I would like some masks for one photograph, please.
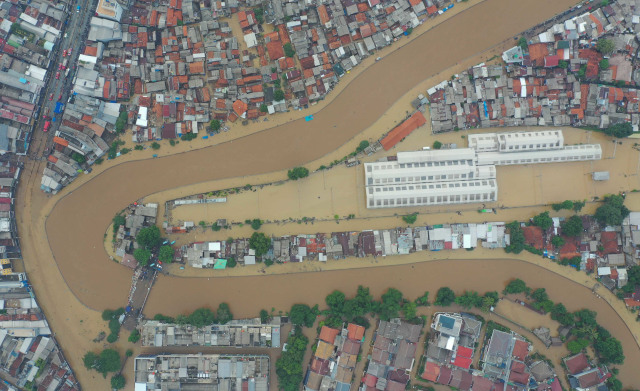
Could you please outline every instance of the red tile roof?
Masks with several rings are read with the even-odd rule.
[[[570,374],[574,375],[584,371],[585,369],[589,368],[589,364],[586,356],[583,352],[573,356],[565,360],[565,364]]]
[[[513,351],[513,356],[518,358],[518,359],[522,361],[525,359],[529,352],[529,345],[527,342],[520,340],[516,340]]]
[[[426,119],[421,112],[418,111],[409,118],[395,128],[381,140],[381,144],[385,150],[389,150],[416,129],[422,126],[426,123]]]
[[[436,382],[438,377],[440,373],[440,367],[436,364],[431,362],[427,362],[424,371],[421,376],[424,379],[429,381]]]
[[[323,326],[320,333],[319,339],[328,343],[333,344],[335,341],[336,336],[340,333],[340,331],[336,329],[330,328],[326,326]]]
[[[350,323],[349,323],[347,328],[348,332],[348,338],[352,340],[359,341],[361,341],[364,336],[365,330],[366,329],[362,326]]]

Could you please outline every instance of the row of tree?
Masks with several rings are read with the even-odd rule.
[[[571,333],[579,340],[587,340],[593,347],[601,363],[606,364],[622,364],[625,359],[622,346],[619,340],[614,337],[603,327],[598,324],[596,320],[596,312],[587,309],[583,309],[570,313],[562,303],[555,303],[550,300],[544,288],[540,288],[533,290],[521,279],[515,279],[508,283],[503,292],[505,295],[510,294],[524,294],[533,300],[533,306],[538,309],[551,314],[551,318],[566,326],[574,326]],[[584,341],[576,341],[571,346],[574,350],[579,346],[584,345]]]
[[[134,250],[133,256],[140,265],[145,266],[148,264],[152,256],[154,250],[158,249],[158,260],[159,260],[165,263],[172,263],[174,256],[174,249],[169,245],[162,245],[162,239],[160,229],[154,225],[153,226],[142,228],[136,236],[136,241],[140,247]]]
[[[199,328],[213,324],[225,324],[233,319],[233,315],[228,304],[223,302],[219,304],[218,309],[214,312],[208,308],[200,308],[187,315],[182,314],[175,317],[175,318],[160,314],[156,314],[153,319],[167,323],[186,324]]]

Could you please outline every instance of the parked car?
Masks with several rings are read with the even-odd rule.
[[[58,98],[58,101],[62,100],[62,95],[63,97],[62,93],[61,93]]]
[[[56,74],[56,79],[59,79],[60,78],[60,74],[59,70]]]
[[[43,130],[45,132],[47,132],[51,126],[51,122],[50,121],[46,121],[44,125]]]
[[[49,97],[50,102],[53,98],[54,94],[52,92]]]

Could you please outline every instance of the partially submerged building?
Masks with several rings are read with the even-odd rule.
[[[233,355],[211,354],[159,354],[157,355],[143,355],[136,357],[134,365],[135,391],[173,390],[201,390],[214,389],[222,391],[241,390],[269,391],[269,355]]]
[[[498,186],[496,176],[496,166],[505,165],[597,160],[602,159],[602,151],[599,144],[590,144],[565,146],[561,130],[548,130],[548,131],[472,134],[468,136],[469,148],[399,152],[396,157],[365,164],[365,188],[367,208],[383,208],[496,202],[498,198]]]

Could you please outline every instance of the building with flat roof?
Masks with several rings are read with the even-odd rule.
[[[269,391],[269,355],[234,355],[212,354],[159,354],[157,355],[142,355],[135,358],[134,369],[135,391],[176,390],[213,390],[226,391],[236,390]]]
[[[388,158],[365,164],[365,191],[367,208],[380,208],[494,202],[498,200],[498,188],[495,166],[502,165],[545,163],[598,160],[602,158],[602,151],[599,144],[565,146],[562,130],[546,130],[544,131],[472,134],[468,136],[469,148],[432,150],[423,150],[398,153],[396,158]]]

